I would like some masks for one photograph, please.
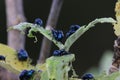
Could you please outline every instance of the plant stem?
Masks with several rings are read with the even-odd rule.
[[[6,9],[7,23],[8,28],[11,26],[13,26],[21,22],[24,22],[26,20],[24,16],[23,7],[22,0],[6,0]],[[25,40],[25,36],[21,34],[20,33],[18,30],[10,30],[8,33],[8,46],[9,46],[15,49],[16,50],[18,50],[22,48],[23,50],[24,48]]]
[[[20,22],[22,22],[26,20],[24,16],[23,9],[23,7],[22,0],[5,0],[6,2],[6,9],[7,23],[8,28],[11,26],[13,26],[19,23]],[[18,49],[24,48],[25,39],[24,35],[20,34],[21,33],[17,30],[10,30],[8,33],[8,46],[9,46],[15,49],[16,50],[20,50]],[[2,67],[0,67],[0,80],[19,80],[19,79],[18,75],[10,72]]]
[[[0,80],[19,80],[19,79],[18,75],[11,72],[0,66]]]
[[[57,23],[60,12],[63,2],[63,0],[53,0],[51,8],[48,19],[46,26],[47,31],[48,30],[51,30],[53,27],[54,29]],[[50,54],[51,45],[51,41],[44,37],[42,43],[40,54],[39,58],[38,63],[44,63],[46,59]]]
[[[120,38],[119,36],[117,40],[115,40],[114,47],[114,53],[112,65],[109,70],[109,73],[113,73],[114,72],[119,71],[120,63]]]

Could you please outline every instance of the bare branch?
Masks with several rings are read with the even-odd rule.
[[[46,29],[51,30],[53,27],[54,29],[56,25],[58,20],[59,15],[63,2],[63,0],[53,0],[51,8],[48,19],[46,26]],[[44,63],[47,57],[49,56],[51,47],[51,41],[50,41],[46,38],[44,36],[42,43],[41,51],[40,54],[39,58],[38,63]]]
[[[19,76],[18,75],[11,72],[10,72],[2,67],[0,65],[0,80],[19,80]]]
[[[22,0],[6,0],[6,10],[7,22],[7,26],[10,27],[15,25],[26,20],[24,16],[23,7]],[[16,50],[18,50],[22,48],[24,48],[25,38],[25,36],[21,34],[20,33],[20,32],[16,30],[12,30],[8,32],[8,45]]]
[[[109,70],[109,73],[113,73],[114,72],[119,71],[120,63],[120,39],[119,36],[117,40],[115,40],[114,47],[114,52],[113,61],[111,66]]]
[[[8,28],[17,24],[26,20],[24,16],[23,9],[22,0],[5,0],[6,2],[6,10],[7,24]],[[25,38],[25,36],[21,35],[19,31],[15,30],[12,30],[8,32],[8,46],[9,46],[15,49],[16,50],[20,50],[18,49],[24,48]],[[15,73],[10,72],[7,70],[1,67],[0,68],[0,80],[19,80],[19,79],[18,75],[14,74]]]

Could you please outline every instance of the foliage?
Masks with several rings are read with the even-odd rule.
[[[26,61],[19,61],[17,57],[17,52],[9,47],[2,44],[0,44],[0,55],[2,55],[6,57],[6,61],[0,61],[0,66],[2,66],[9,70],[18,74],[19,73],[23,71],[21,70],[27,70],[34,69],[36,72],[34,76],[33,76],[31,80],[34,80],[41,77],[41,80],[69,80],[67,79],[74,80],[81,80],[77,78],[74,77],[78,77],[75,72],[72,66],[72,63],[75,59],[75,55],[73,54],[69,54],[61,56],[52,56],[46,60],[46,63],[42,64],[37,64],[36,66],[32,66],[30,63],[30,59],[29,59]],[[70,36],[68,38],[64,44],[56,40],[52,34],[52,32],[53,31],[44,29],[41,25],[34,24],[32,23],[24,22],[10,28],[9,29],[9,30],[14,29],[21,31],[21,33],[24,33],[25,29],[29,28],[30,26],[29,34],[28,32],[28,37],[31,37],[36,39],[37,40],[35,35],[32,34],[32,32],[38,32],[40,33],[53,42],[60,50],[63,49],[66,51],[69,51],[69,49],[74,42],[82,35],[88,30],[93,27],[94,27],[95,24],[100,23],[116,23],[116,21],[114,19],[110,18],[99,18],[101,19],[96,19],[88,24],[81,27],[74,33]],[[96,77],[95,76],[96,80],[112,80],[119,76],[117,75],[120,73],[116,73],[108,76],[105,74],[104,76],[103,74],[100,76]],[[73,71],[73,75],[70,77],[69,78],[68,73],[71,69]],[[40,69],[43,72],[39,72]],[[37,75],[39,76],[36,76]]]
[[[116,23],[116,21],[114,19],[110,18],[99,18],[101,19],[96,19],[88,24],[88,25],[81,26],[75,33],[68,37],[68,38],[65,43],[66,44],[63,44],[60,42],[54,39],[52,35],[52,32],[49,30],[44,29],[42,26],[30,23],[24,22],[10,28],[11,29],[15,29],[21,31],[23,34],[25,30],[25,29],[30,27],[32,29],[29,30],[28,37],[32,37],[36,38],[36,36],[31,33],[34,32],[39,32],[40,33],[50,40],[60,49],[65,49],[65,51],[69,51],[69,49],[74,42],[82,35],[88,30],[93,27],[94,27],[95,24],[100,23]]]
[[[31,60],[29,59],[26,61],[22,62],[18,60],[17,53],[15,50],[5,45],[1,44],[0,45],[0,55],[6,56],[5,57],[5,61],[0,61],[0,66],[2,66],[17,74],[21,71],[28,68],[29,69],[35,68],[30,64]]]

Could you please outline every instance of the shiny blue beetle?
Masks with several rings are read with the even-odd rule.
[[[69,53],[64,50],[54,50],[53,55],[54,56],[61,56],[69,54]]]
[[[20,73],[19,78],[21,80],[30,80],[33,75],[34,75],[35,71],[36,70],[24,70]]]
[[[18,54],[18,59],[21,61],[26,61],[28,58],[28,54],[26,50],[22,49],[19,50],[17,56]]]
[[[6,58],[2,55],[0,55],[0,60],[6,61],[5,60]]]
[[[87,73],[82,76],[82,80],[95,80],[94,76],[92,75],[94,74],[88,73]]]
[[[66,37],[68,37],[74,33],[74,32],[80,28],[80,26],[78,25],[71,25],[69,30],[66,34]]]
[[[63,41],[62,40],[64,36],[63,31],[61,30],[52,30],[52,34],[55,39],[55,40],[59,41]]]
[[[36,24],[40,26],[43,26],[43,22],[42,19],[38,18],[36,18],[34,22],[34,24]]]

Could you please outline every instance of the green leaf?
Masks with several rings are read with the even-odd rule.
[[[48,74],[47,71],[44,71],[43,73],[42,71],[41,78],[40,80],[49,80]]]
[[[56,40],[53,38],[51,30],[47,30],[45,29],[41,26],[34,24],[26,22],[22,22],[24,23],[21,23],[12,27],[13,28],[9,28],[11,29],[9,30],[14,29],[21,31],[23,34],[25,30],[25,29],[30,28],[28,35],[28,37],[35,38],[36,40],[37,42],[37,40],[36,36],[31,33],[34,32],[38,32],[45,36],[46,38],[50,40],[60,49],[64,49],[64,45],[60,42]]]
[[[14,74],[19,74],[21,72],[17,70],[12,67],[11,65],[4,62],[0,62],[0,66],[10,71],[11,72],[16,73]]]
[[[21,23],[15,26],[14,26],[11,28],[9,29],[16,29],[21,31],[24,32],[26,28],[31,28],[29,31],[28,35],[29,37],[33,37],[37,40],[36,36],[31,33],[34,32],[39,32],[40,33],[50,40],[60,49],[66,49],[64,50],[69,51],[69,49],[76,40],[88,30],[94,26],[95,24],[100,23],[116,23],[116,21],[114,19],[110,18],[99,18],[101,19],[96,19],[90,23],[86,26],[83,26],[80,28],[73,34],[69,37],[68,38],[65,43],[64,45],[60,42],[54,39],[52,35],[52,32],[49,30],[44,29],[43,27],[38,25],[26,22]]]
[[[52,32],[49,30],[47,30],[41,27],[42,28],[37,28],[38,32],[39,32],[43,35],[48,39],[52,41],[59,49],[64,49],[64,45],[60,42],[54,39],[52,35]]]
[[[23,31],[27,28],[32,27],[30,28],[37,26],[31,23],[25,22],[23,22],[19,24],[12,27],[11,28],[11,29],[15,29],[21,31]]]
[[[95,24],[100,23],[116,23],[116,21],[114,19],[110,18],[99,18],[101,19],[96,19],[88,24],[89,25],[83,26],[76,31],[75,33],[68,37],[68,38],[65,43],[65,50],[68,51],[69,51],[69,49],[74,42],[80,37],[88,30],[93,27],[94,27]]]
[[[9,46],[0,43],[0,55],[1,55],[5,57],[5,64],[4,61],[2,61],[0,60],[1,63],[0,63],[0,66],[3,66],[4,68],[8,68],[10,70],[11,67],[11,70],[14,72],[14,71],[17,72],[18,71],[18,72],[21,72],[22,70],[27,69],[27,70],[33,69],[35,67],[29,63],[31,63],[31,59],[29,58],[26,61],[21,61],[18,59],[18,56],[17,56],[17,51],[10,47]],[[17,71],[15,71],[16,69]],[[12,69],[12,68],[14,68]],[[2,63],[3,62],[3,63]],[[10,67],[9,66],[10,66]],[[14,70],[13,70],[14,69]]]
[[[44,80],[46,79],[43,78],[46,77],[44,78],[48,77],[48,79],[45,80],[47,80],[68,80],[68,73],[70,69],[71,71],[72,65],[70,65],[72,61],[73,62],[75,58],[74,54],[69,54],[71,55],[65,55],[60,57],[58,56],[53,56],[47,59],[46,62],[46,71],[42,73],[44,74],[41,74],[44,76],[41,76],[43,80]]]

